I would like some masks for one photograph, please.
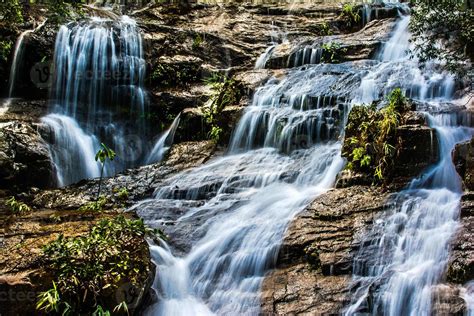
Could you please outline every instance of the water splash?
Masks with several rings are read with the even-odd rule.
[[[147,158],[146,163],[149,164],[155,163],[161,161],[173,142],[175,132],[179,125],[180,119],[180,113],[174,120],[169,129],[164,132],[159,138]]]

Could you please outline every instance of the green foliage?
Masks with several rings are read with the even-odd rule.
[[[346,168],[371,175],[374,182],[379,182],[387,179],[390,175],[398,151],[399,141],[396,135],[396,129],[399,125],[402,113],[408,110],[407,100],[400,89],[394,89],[388,96],[388,105],[380,110],[377,110],[375,104],[369,106],[365,105],[355,106],[351,110],[346,128],[346,137],[343,148],[343,156],[349,160]]]
[[[0,1],[0,22],[9,23],[21,23],[25,20],[23,18],[21,5],[20,5],[18,0],[3,0],[5,1]]]
[[[128,192],[127,188],[116,189],[116,195],[118,199],[122,201],[126,201],[128,199],[129,195],[129,190]]]
[[[101,190],[101,186],[105,164],[107,160],[113,161],[116,155],[117,154],[103,143],[101,143],[101,149],[96,153],[95,160],[100,162],[102,166],[101,165],[101,170],[99,182],[98,191],[96,201],[96,205],[99,201]]]
[[[466,5],[470,1],[450,0],[439,1],[421,0],[412,0],[412,11],[410,23],[410,30],[412,34],[412,40],[414,47],[411,52],[413,56],[418,57],[421,62],[425,62],[429,60],[436,59],[443,62],[446,69],[453,72],[465,73],[465,69],[461,62],[469,58],[473,61],[474,55],[474,7]]]
[[[38,295],[38,299],[36,309],[43,311],[47,313],[51,313],[55,312],[56,313],[63,312],[63,315],[68,313],[70,306],[65,302],[61,302],[60,296],[55,281],[52,282],[53,287],[47,291],[43,292]]]
[[[87,1],[83,0],[47,0],[46,4],[48,12],[48,16],[49,20],[53,22],[58,24],[63,23],[71,19],[76,15],[78,17],[82,17],[83,13],[81,5]]]
[[[351,4],[347,3],[343,5],[342,11],[340,17],[344,19],[348,27],[353,27],[358,24],[361,20],[361,18],[359,14],[356,10],[354,6]]]
[[[92,227],[88,235],[66,238],[61,235],[54,241],[50,243],[43,248],[45,262],[54,274],[56,279],[52,289],[41,294],[37,307],[46,311],[59,311],[59,305],[68,306],[73,314],[97,312],[97,315],[105,315],[105,310],[100,306],[104,306],[101,299],[111,294],[123,282],[137,284],[142,278],[141,271],[147,267],[148,263],[143,255],[147,250],[147,246],[142,239],[148,234],[163,233],[147,229],[142,220],[136,220],[126,219],[123,215],[115,218],[102,220]],[[119,310],[128,310],[127,306],[121,303],[115,308]]]
[[[317,28],[319,35],[323,36],[327,36],[332,35],[332,31],[330,26],[328,22],[327,23],[326,21],[322,23],[317,25]]]
[[[13,42],[9,40],[1,40],[0,43],[0,60],[6,62],[8,61],[8,58],[11,52]]]
[[[21,214],[32,211],[31,210],[31,208],[26,204],[20,201],[17,201],[15,197],[13,196],[12,196],[6,201],[5,205],[7,206],[11,213],[18,215]]]
[[[219,121],[221,116],[222,110],[227,106],[233,105],[239,102],[240,98],[240,91],[235,81],[231,78],[230,78],[216,74],[214,74],[210,77],[205,79],[204,82],[212,89],[212,95],[207,105],[202,108],[206,123],[210,125],[211,129],[208,135],[209,138],[217,142],[218,141],[223,130],[219,125]]]
[[[342,48],[340,43],[336,42],[330,42],[322,45],[323,52],[322,53],[322,59],[321,57],[322,62],[329,63],[336,63],[340,62],[342,56],[341,55],[348,51],[347,50],[346,48]]]
[[[200,34],[197,34],[194,39],[193,41],[192,48],[194,50],[196,50],[201,47],[201,46],[203,42],[203,40]]]
[[[106,197],[102,195],[95,201],[90,202],[83,205],[79,208],[79,211],[90,211],[99,212],[104,210],[104,208],[108,201],[107,197]]]
[[[186,63],[184,62],[179,64],[165,63],[159,63],[153,71],[150,78],[155,83],[161,86],[186,86],[190,84],[188,83],[194,82],[198,79],[199,75],[199,65],[194,62],[190,62]]]
[[[101,143],[101,148],[96,154],[95,159],[96,161],[100,161],[103,165],[107,160],[113,161],[116,155],[117,154],[103,143]]]

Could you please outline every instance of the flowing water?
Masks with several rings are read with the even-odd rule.
[[[168,150],[173,143],[175,133],[180,121],[180,114],[174,120],[169,129],[164,132],[158,139],[152,149],[146,160],[146,163],[149,164],[155,163],[161,161]]]
[[[46,23],[47,19],[43,20],[38,26],[33,29],[22,32],[16,41],[14,51],[12,65],[10,71],[8,87],[8,98],[14,98],[15,86],[17,82],[17,76],[20,71],[21,63],[23,59],[24,47],[24,41],[28,35],[40,29]]]
[[[57,36],[54,61],[55,69],[54,81],[51,93],[51,113],[42,120],[51,130],[51,150],[53,159],[58,171],[57,177],[60,184],[65,185],[87,178],[100,176],[100,165],[93,160],[101,141],[117,151],[117,158],[105,171],[105,175],[111,175],[126,168],[140,165],[146,161],[149,145],[143,141],[147,135],[148,129],[145,120],[147,104],[147,98],[144,83],[146,65],[143,58],[142,39],[135,22],[125,16],[118,20],[94,18],[87,22],[71,23],[61,27]],[[69,126],[71,130],[63,131],[64,126]],[[78,157],[77,153],[85,154]]]
[[[294,216],[303,209],[317,196],[331,187],[343,164],[340,154],[341,145],[339,141],[350,105],[362,101],[369,102],[381,98],[388,91],[398,86],[415,99],[436,105],[440,100],[450,100],[454,92],[454,79],[434,65],[422,70],[406,56],[408,17],[402,17],[397,24],[393,34],[376,60],[355,63],[306,65],[292,64],[283,78],[272,78],[256,92],[234,132],[227,155],[215,159],[200,167],[183,172],[167,180],[156,191],[153,198],[133,207],[149,225],[163,228],[171,237],[171,244],[151,245],[151,252],[157,267],[157,276],[153,286],[160,299],[145,312],[150,315],[229,315],[259,313],[259,290],[265,273],[274,266],[285,230]],[[439,163],[399,196],[403,211],[394,211],[385,240],[393,247],[376,249],[387,253],[374,252],[373,258],[386,258],[385,266],[398,268],[384,284],[385,294],[378,295],[377,312],[411,314],[423,305],[422,314],[429,308],[429,286],[439,281],[447,255],[448,242],[456,228],[460,194],[460,185],[450,158],[450,151],[455,144],[470,137],[470,130],[449,122],[452,116],[432,117],[432,125],[438,131],[442,158]],[[360,286],[347,313],[359,311],[366,287]],[[263,67],[271,48],[257,62],[256,67]],[[363,268],[372,271],[385,270],[379,265]],[[356,275],[355,279],[369,280],[370,276]],[[401,45],[393,45],[395,37]]]
[[[390,211],[376,221],[373,228],[367,233],[355,258],[353,267],[355,292],[344,314],[403,315],[430,315],[432,303],[432,288],[441,281],[449,258],[449,244],[458,226],[462,186],[452,161],[451,153],[457,143],[471,139],[474,130],[463,126],[458,113],[429,115],[430,125],[436,130],[439,144],[439,162],[416,179],[406,189],[395,196]],[[428,104],[435,109],[443,103],[453,102],[454,78],[450,75],[439,71],[435,62],[421,70],[416,61],[409,60],[406,52],[409,48],[410,35],[408,31],[409,16],[405,16],[399,21],[392,37],[385,45],[379,56],[380,66],[364,78],[361,85],[361,102],[370,102],[376,98],[380,90],[381,78],[387,80],[389,84],[385,89],[389,89],[395,84],[401,86],[408,96]],[[388,68],[395,74],[400,67],[405,67],[408,71],[399,83],[393,75],[386,76]]]

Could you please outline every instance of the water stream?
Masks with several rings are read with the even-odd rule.
[[[255,93],[252,103],[247,107],[233,134],[227,155],[217,158],[198,168],[186,171],[171,178],[156,190],[154,197],[133,207],[149,225],[163,228],[172,236],[171,244],[151,245],[151,252],[157,267],[157,276],[153,286],[160,299],[145,312],[149,315],[192,315],[258,314],[260,310],[259,291],[265,273],[274,266],[285,230],[294,216],[308,205],[315,197],[330,189],[343,164],[340,154],[341,144],[339,140],[351,104],[379,99],[395,87],[400,87],[412,98],[435,105],[440,101],[452,100],[454,79],[434,64],[422,70],[407,57],[409,16],[402,16],[377,59],[355,63],[306,65],[291,64],[284,77],[271,79]],[[392,238],[391,244],[400,246],[372,252],[375,258],[389,258],[387,265],[399,268],[383,286],[393,299],[386,295],[377,296],[377,312],[411,314],[418,310],[423,313],[429,309],[430,285],[438,283],[447,255],[447,244],[456,227],[460,187],[449,153],[454,144],[470,137],[470,130],[447,123],[451,116],[432,117],[432,125],[438,131],[442,152],[440,163],[400,195],[404,212],[395,212],[388,234]],[[362,285],[347,313],[359,313],[364,290]],[[256,67],[263,67],[270,49],[257,62]],[[395,239],[394,232],[399,233],[403,235]],[[437,233],[433,241],[427,238]]]
[[[145,163],[150,149],[148,143],[143,141],[148,135],[148,127],[145,119],[147,108],[147,96],[144,88],[145,68],[141,36],[134,20],[124,16],[117,20],[94,18],[88,21],[67,24],[60,28],[56,41],[54,64],[56,69],[51,94],[51,114],[41,119],[51,130],[50,148],[57,172],[59,186],[73,183],[85,178],[99,177],[100,173],[100,165],[93,160],[102,141],[117,152],[117,159],[105,169],[104,174],[109,176],[125,169]]]

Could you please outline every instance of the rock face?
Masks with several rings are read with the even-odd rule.
[[[164,162],[129,170],[110,178],[104,179],[102,185],[102,193],[109,197],[110,202],[117,202],[117,198],[114,192],[123,188],[127,189],[128,193],[127,199],[121,202],[128,204],[151,196],[155,188],[158,187],[163,180],[175,173],[186,169],[198,166],[206,161],[213,155],[215,148],[215,144],[211,141],[204,142],[186,142],[179,144],[173,146],[167,156]],[[95,200],[98,188],[98,179],[84,180],[76,184],[63,189],[51,190],[43,191],[33,196],[32,204],[38,207],[56,209],[76,209],[88,202]]]
[[[353,186],[349,188],[334,189],[319,197],[304,211],[297,216],[286,233],[280,252],[276,269],[269,273],[263,284],[262,297],[262,309],[264,313],[281,315],[296,314],[314,315],[319,314],[337,314],[350,299],[349,294],[349,288],[352,272],[352,253],[357,247],[363,233],[370,228],[373,218],[383,211],[389,195],[371,187],[363,186]]]
[[[53,183],[53,166],[48,149],[47,145],[41,138],[34,125],[16,121],[8,123],[0,124],[0,188],[15,190],[19,190],[34,186],[41,188],[45,188],[49,186]]]

